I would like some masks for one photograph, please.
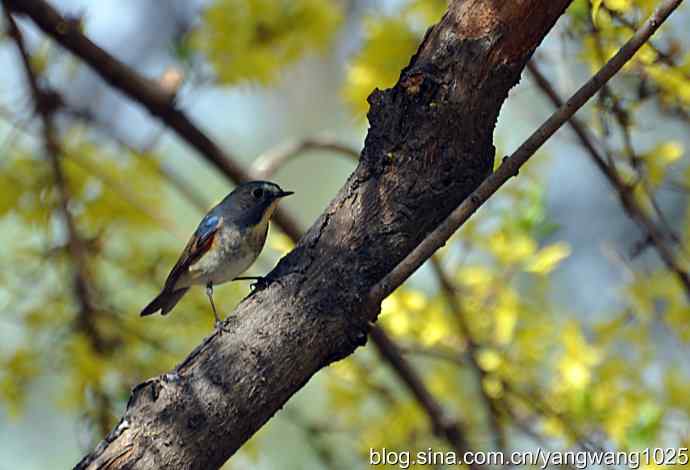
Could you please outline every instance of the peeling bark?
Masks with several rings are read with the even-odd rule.
[[[454,0],[440,23],[430,30],[395,87],[370,95],[369,131],[359,164],[342,189],[296,247],[273,269],[268,287],[247,297],[227,320],[224,334],[210,336],[173,371],[135,386],[120,424],[76,467],[81,469],[148,468],[208,469],[220,467],[320,369],[347,356],[366,341],[368,322],[378,314],[365,308],[369,288],[382,278],[469,194],[491,171],[495,151],[492,142],[494,126],[501,106],[535,48],[571,1],[567,0]]]

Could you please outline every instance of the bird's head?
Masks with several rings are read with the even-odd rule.
[[[224,199],[221,204],[225,212],[229,213],[233,218],[249,225],[255,225],[270,218],[277,205],[278,201],[282,198],[294,193],[291,191],[285,191],[276,184],[268,181],[252,181],[240,185]]]

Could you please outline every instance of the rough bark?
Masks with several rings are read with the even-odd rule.
[[[494,154],[492,135],[500,107],[537,45],[571,1],[567,0],[453,0],[441,22],[430,31],[393,89],[374,92],[370,98],[370,128],[359,164],[342,189],[296,247],[273,269],[269,286],[245,299],[226,322],[224,334],[213,334],[173,371],[135,386],[120,424],[76,468],[169,468],[206,469],[219,467],[322,367],[347,356],[366,341],[368,321],[378,314],[365,307],[369,290],[485,179],[492,167]]]

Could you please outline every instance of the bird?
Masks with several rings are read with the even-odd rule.
[[[147,316],[160,311],[162,315],[168,314],[193,285],[205,286],[214,316],[216,328],[220,328],[221,322],[213,300],[213,286],[231,281],[243,279],[255,279],[262,282],[262,277],[238,277],[254,263],[265,244],[270,220],[279,200],[295,192],[285,191],[276,184],[268,181],[251,181],[239,185],[204,216],[176,263],[171,270],[160,293],[141,311],[141,316]]]

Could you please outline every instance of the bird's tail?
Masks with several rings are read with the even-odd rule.
[[[162,315],[166,315],[179,301],[182,298],[189,288],[183,288],[172,291],[173,292],[164,290],[145,307],[141,312],[140,316],[145,316],[153,314],[160,310]]]

